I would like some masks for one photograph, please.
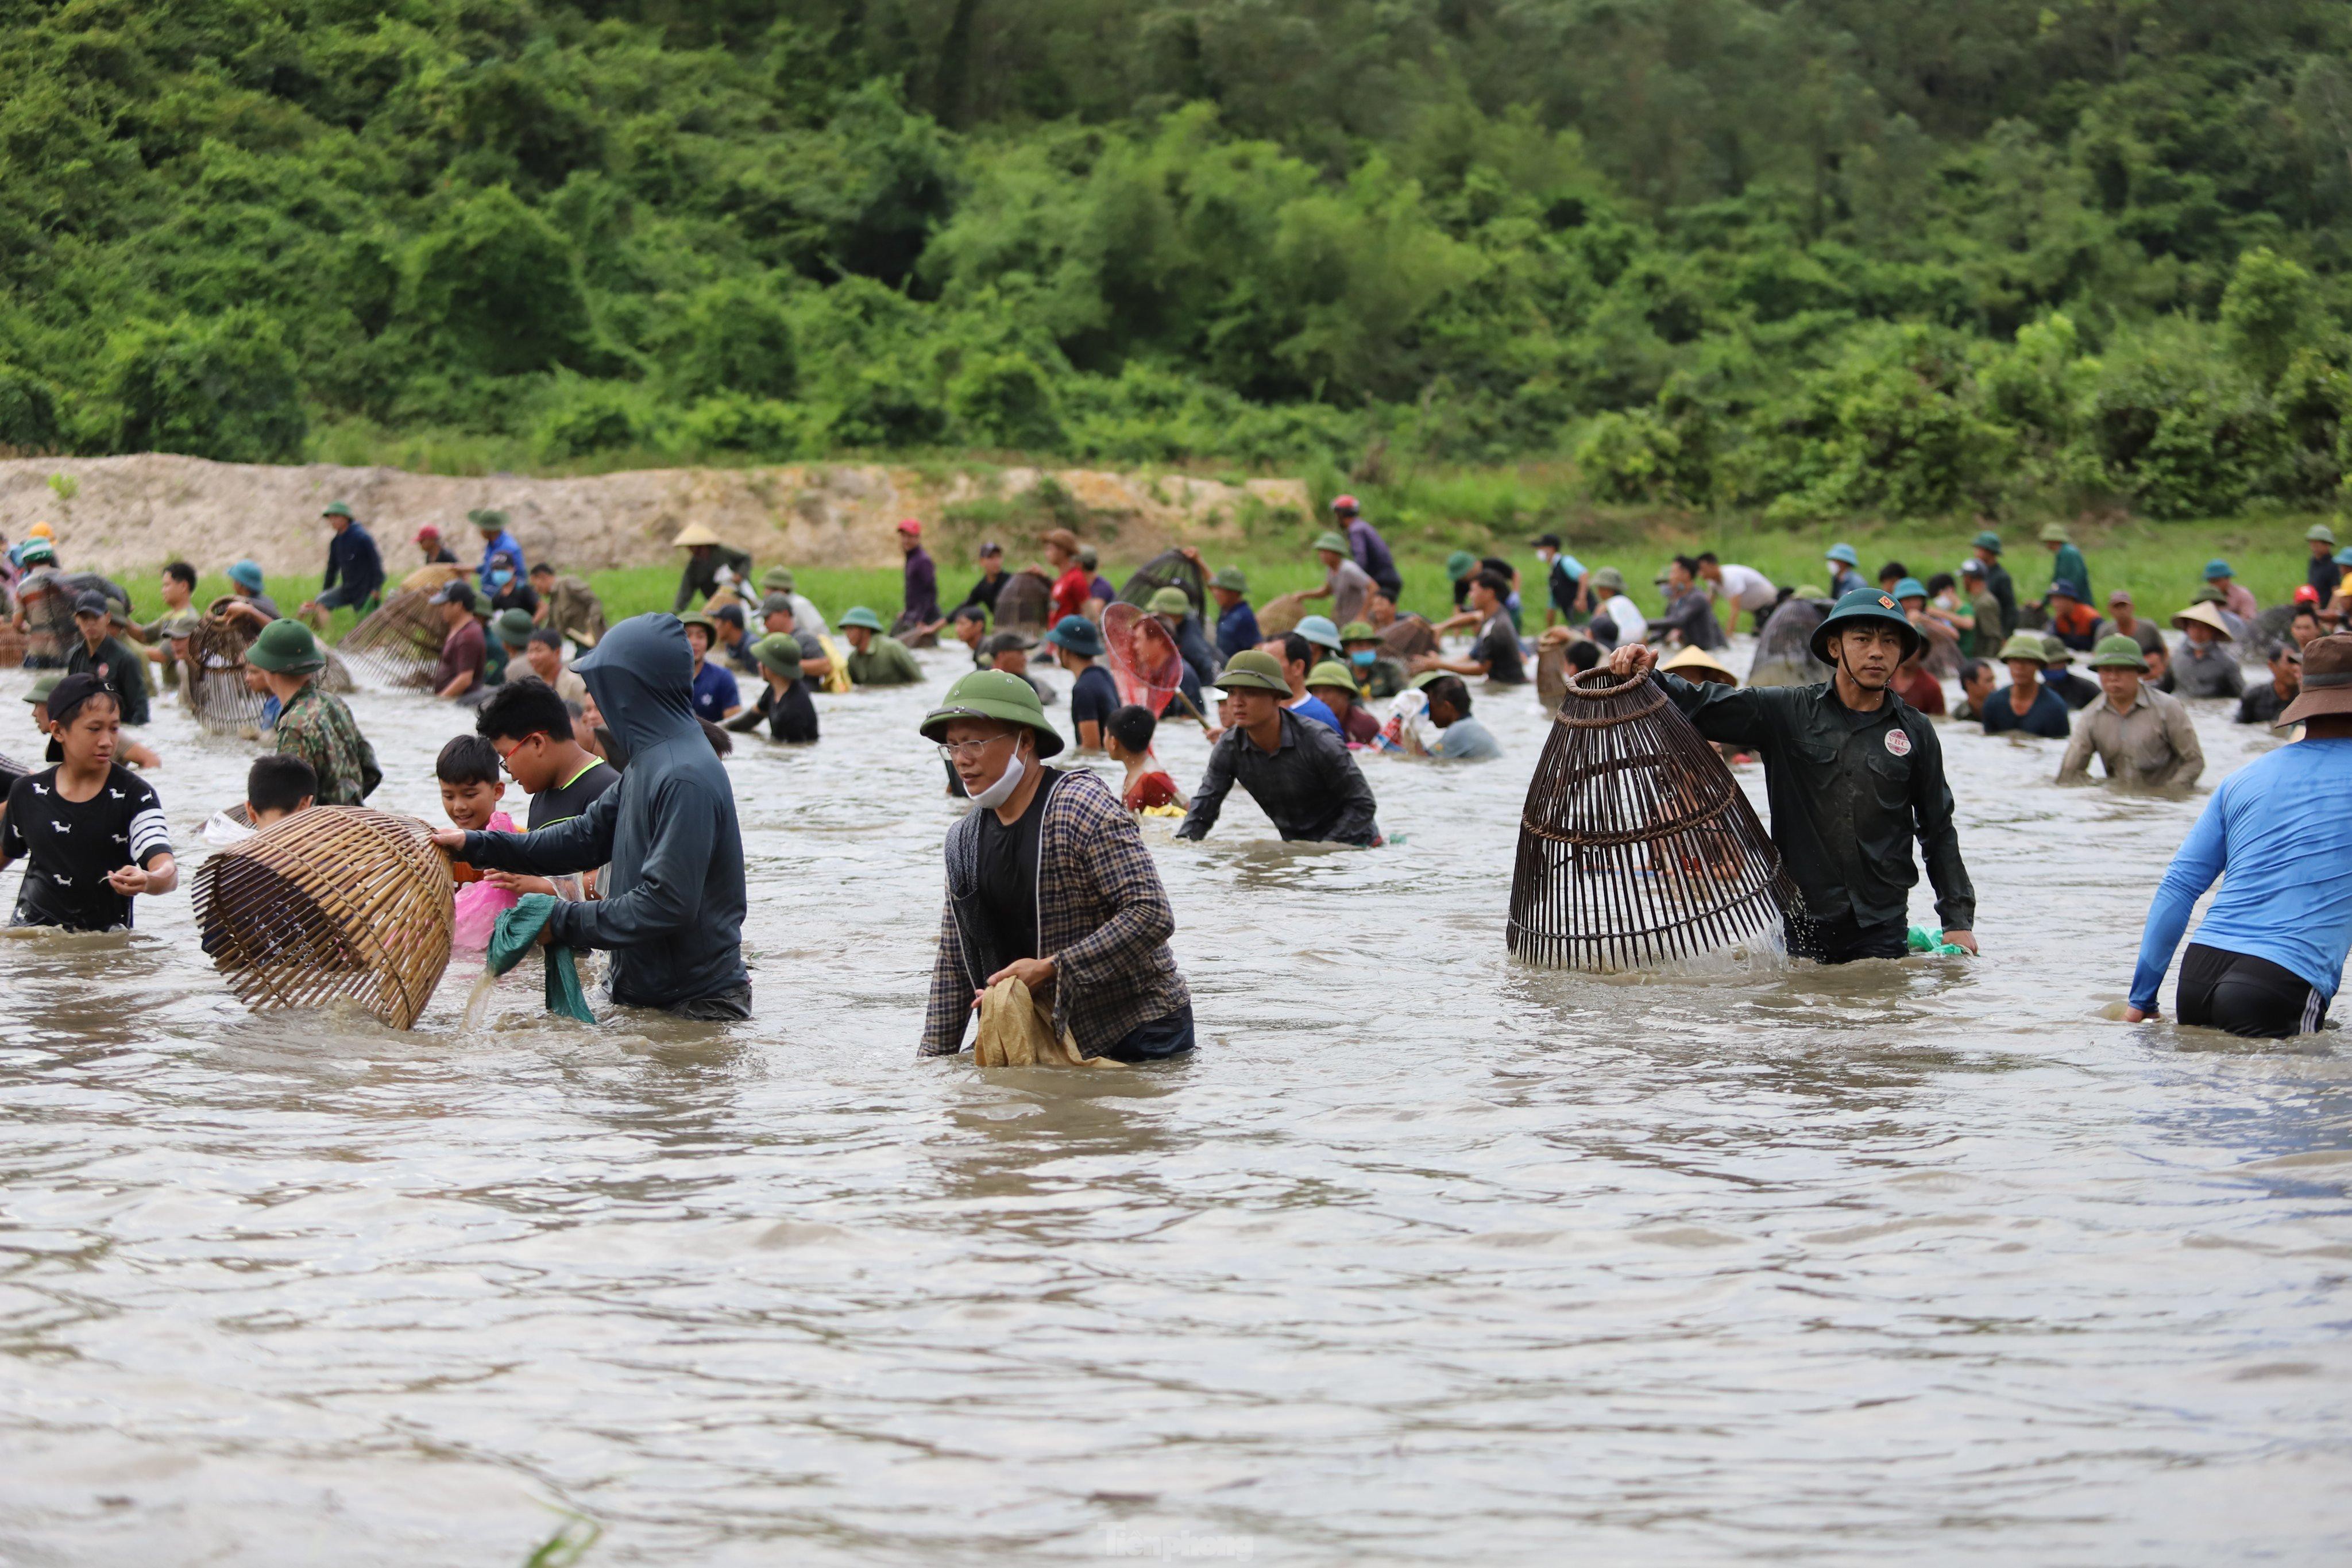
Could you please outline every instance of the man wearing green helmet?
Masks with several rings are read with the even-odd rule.
[[[1845,595],[1812,633],[1811,652],[1836,672],[1830,682],[1802,687],[1735,688],[1714,682],[1693,684],[1654,668],[1657,652],[1644,644],[1621,647],[1610,657],[1610,670],[1623,678],[1648,671],[1706,739],[1757,751],[1765,762],[1772,837],[1804,900],[1804,918],[1790,923],[1790,953],[1829,963],[1901,956],[1906,950],[1909,892],[1919,875],[1909,847],[1915,837],[1922,846],[1946,942],[1975,952],[1973,891],[1960,854],[1936,728],[1888,689],[1899,665],[1917,648],[1921,637],[1893,596],[1868,587]]]
[[[1322,587],[1299,594],[1300,600],[1329,597],[1334,602],[1330,619],[1339,624],[1359,619],[1375,585],[1372,578],[1354,559],[1347,538],[1335,531],[1327,531],[1317,538],[1312,548],[1326,567],[1326,580]]]
[[[2108,779],[2142,787],[2186,786],[2193,783],[2205,766],[2201,748],[2184,706],[2177,700],[2145,684],[2146,657],[2136,639],[2116,633],[2098,641],[2089,661],[2098,679],[2104,700],[2088,708],[2075,724],[2058,774],[2058,783],[2085,782],[2091,758],[2096,754]]]
[[[987,669],[961,678],[921,724],[921,733],[937,745],[976,807],[950,828],[945,844],[947,890],[919,1054],[928,1057],[958,1054],[976,1008],[982,1015],[981,1060],[987,1066],[994,1025],[1009,1012],[1034,1008],[1031,1028],[1080,1060],[1150,1061],[1189,1053],[1195,1040],[1191,1000],[1167,942],[1174,925],[1171,907],[1138,826],[1111,789],[1089,770],[1046,770],[1042,763],[1064,748],[1033,689],[1015,675]]]
[[[1215,685],[1227,694],[1230,726],[1216,742],[1177,837],[1202,839],[1217,822],[1224,797],[1238,782],[1264,811],[1285,840],[1337,842],[1372,847],[1381,843],[1372,793],[1349,753],[1335,718],[1328,722],[1306,718],[1289,706],[1291,692],[1283,661],[1262,650],[1246,650],[1231,658]]]
[[[342,699],[320,689],[316,678],[326,668],[326,658],[310,628],[299,620],[282,619],[270,623],[246,650],[247,665],[261,671],[268,689],[282,705],[273,731],[278,752],[299,757],[310,765],[315,778],[313,799],[318,805],[360,805],[380,784],[383,776],[372,748]]]

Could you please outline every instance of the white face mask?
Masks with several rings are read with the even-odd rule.
[[[992,784],[971,797],[975,805],[984,808],[993,808],[1004,803],[1018,788],[1024,775],[1025,769],[1022,756],[1016,749],[1002,776]]]

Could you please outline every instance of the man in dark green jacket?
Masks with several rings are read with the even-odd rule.
[[[1975,952],[1973,890],[1961,858],[1937,731],[1929,721],[1894,694],[1888,682],[1922,639],[1893,596],[1865,587],[1845,595],[1812,635],[1812,653],[1836,670],[1832,682],[1804,687],[1739,689],[1711,682],[1693,684],[1660,670],[1652,676],[1707,740],[1754,749],[1765,761],[1772,837],[1806,904],[1806,920],[1791,922],[1788,942],[1792,954],[1829,963],[1902,955],[1906,950],[1908,896],[1919,875],[1909,845],[1916,836],[1924,850],[1946,941]],[[1657,655],[1648,645],[1630,645],[1613,652],[1609,668],[1622,677],[1652,668]]]

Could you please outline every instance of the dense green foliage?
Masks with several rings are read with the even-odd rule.
[[[2352,14],[2333,0],[580,0],[73,1],[13,6],[0,24],[0,443],[35,451],[162,448],[250,460],[425,432],[491,434],[551,464],[619,451],[709,459],[973,448],[1118,463],[1305,464],[1378,478],[1388,465],[1572,458],[1592,500],[1810,514],[1938,514],[2115,505],[2158,517],[2334,504],[2352,460]]]

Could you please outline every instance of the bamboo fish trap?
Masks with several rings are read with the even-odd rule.
[[[428,687],[447,633],[440,607],[429,603],[437,583],[431,588],[407,587],[391,596],[345,635],[338,647],[341,659],[352,668],[384,685],[396,688]]]
[[[208,731],[233,734],[258,725],[268,692],[255,689],[247,683],[245,653],[260,630],[259,626],[247,618],[222,614],[223,601],[217,601],[189,633],[183,700],[201,727]]]
[[[1161,552],[1135,571],[1118,591],[1118,601],[1139,606],[1147,605],[1154,592],[1171,585],[1180,587],[1186,595],[1194,614],[1201,614],[1208,602],[1206,580],[1199,564],[1174,549]]]
[[[1760,821],[1727,766],[1647,673],[1622,681],[1602,668],[1570,679],[1525,802],[1507,934],[1508,951],[1533,964],[1612,973],[1732,947],[1801,916],[1801,901]]]
[[[994,622],[998,629],[1031,634],[1044,631],[1052,611],[1051,584],[1033,572],[1024,571],[1009,574],[995,603]]]
[[[319,807],[295,815],[206,858],[196,869],[191,892],[205,950],[236,994],[257,1010],[319,1006],[346,999],[394,1028],[410,1028],[431,997],[449,961],[454,926],[451,870],[423,822],[359,807]]]

